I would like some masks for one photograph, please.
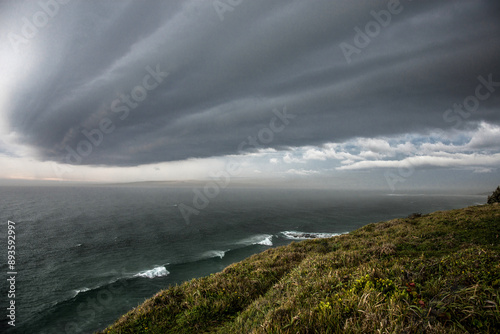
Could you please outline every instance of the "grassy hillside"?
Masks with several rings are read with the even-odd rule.
[[[232,265],[219,273],[187,282],[160,292],[125,315],[102,333],[347,333],[422,333],[496,333],[500,331],[500,205],[495,204],[429,214],[371,224],[348,234],[328,239],[308,240],[269,250]]]

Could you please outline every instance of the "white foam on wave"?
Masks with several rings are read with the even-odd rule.
[[[284,238],[295,240],[313,239],[322,238],[328,238],[340,235],[345,234],[348,232],[340,233],[319,233],[315,232],[309,233],[310,232],[290,231],[284,231],[280,233],[286,237]]]
[[[219,257],[221,260],[225,255],[226,251],[216,250],[210,250],[212,251],[208,251],[203,254],[203,257],[210,258]]]
[[[152,278],[166,276],[171,273],[163,266],[159,266],[152,269],[140,272],[134,275],[134,277],[139,277]]]
[[[272,240],[273,236],[271,235],[270,235],[266,237],[261,241],[257,242],[257,244],[262,245],[269,246],[273,246],[273,244]]]
[[[74,291],[74,296],[72,297],[76,297],[79,293],[87,292],[85,291],[89,291],[92,289],[85,287],[83,287],[83,288],[75,290]]]
[[[250,237],[239,242],[239,244],[248,245],[258,245],[273,246],[272,240],[273,236],[274,235],[265,234],[261,234],[263,235],[258,235]]]

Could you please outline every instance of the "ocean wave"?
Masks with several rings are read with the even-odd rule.
[[[76,297],[78,294],[88,291],[92,290],[91,289],[86,287],[82,287],[84,288],[74,290],[74,296],[72,297]]]
[[[256,243],[256,244],[268,246],[273,246],[272,240],[273,236],[271,235],[266,236],[263,240],[262,240]]]
[[[151,278],[166,276],[170,274],[170,272],[163,266],[159,266],[152,269],[143,271],[138,273],[134,275],[134,277],[138,277]]]
[[[340,235],[345,234],[348,232],[338,233],[321,233],[315,232],[309,233],[311,232],[290,231],[284,231],[280,233],[285,236],[285,238],[293,240],[313,239],[320,238],[328,238]]]
[[[218,257],[221,259],[224,257],[227,250],[226,251],[216,250],[212,250],[204,253],[203,256],[205,258],[213,258]]]
[[[97,285],[90,288],[86,287],[85,287],[78,289],[73,290],[73,294],[72,298],[76,298],[78,296],[88,292],[89,293],[94,293],[100,289],[104,289],[110,286],[111,285],[115,284],[121,280],[126,280],[134,277],[129,275],[130,276],[126,276],[118,277],[100,285]]]
[[[261,234],[263,235],[256,235],[249,238],[243,240],[239,242],[239,244],[248,245],[258,245],[273,246],[273,242],[272,241],[273,235],[265,234]]]

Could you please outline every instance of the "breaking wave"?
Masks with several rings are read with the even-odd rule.
[[[247,245],[258,245],[273,246],[273,242],[272,241],[273,235],[267,234],[263,234],[259,235],[256,235],[246,239],[241,240],[238,244]]]
[[[204,253],[203,256],[205,258],[213,258],[218,257],[221,259],[226,255],[224,254],[228,251],[215,250],[211,250]]]
[[[171,273],[163,266],[159,266],[152,269],[143,271],[138,273],[134,275],[134,277],[138,277],[151,278],[167,276],[167,275]]]
[[[340,235],[345,234],[348,232],[338,233],[319,233],[315,232],[309,233],[311,232],[290,231],[284,231],[280,233],[287,239],[294,240],[314,239],[319,238],[328,238]]]

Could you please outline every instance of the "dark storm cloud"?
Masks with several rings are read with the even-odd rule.
[[[443,120],[443,112],[475,93],[479,75],[499,83],[500,27],[498,5],[493,1],[401,1],[399,5],[394,1],[243,1],[222,14],[222,21],[214,5],[228,2],[194,1],[75,1],[60,6],[59,11],[28,45],[18,45],[20,52],[36,52],[37,61],[13,94],[7,122],[20,135],[23,142],[36,148],[40,159],[74,163],[123,166],[238,153],[239,144],[265,127],[275,115],[272,110],[286,108],[295,118],[265,146],[277,148],[338,142],[359,136],[379,136],[450,128],[457,123]],[[499,123],[500,86],[464,121]],[[22,18],[40,10],[35,5],[11,2],[4,12],[18,15],[2,33],[2,38],[7,38],[9,32],[21,36]],[[376,22],[373,12],[394,10],[386,24],[377,23],[379,28],[364,45],[356,44],[356,27],[364,31],[367,23]],[[89,154],[68,160],[68,151],[78,151],[79,143],[90,140],[83,133],[91,134],[98,145],[91,145]],[[148,96],[141,101],[125,100],[138,85]],[[346,56],[341,44],[358,48]]]

